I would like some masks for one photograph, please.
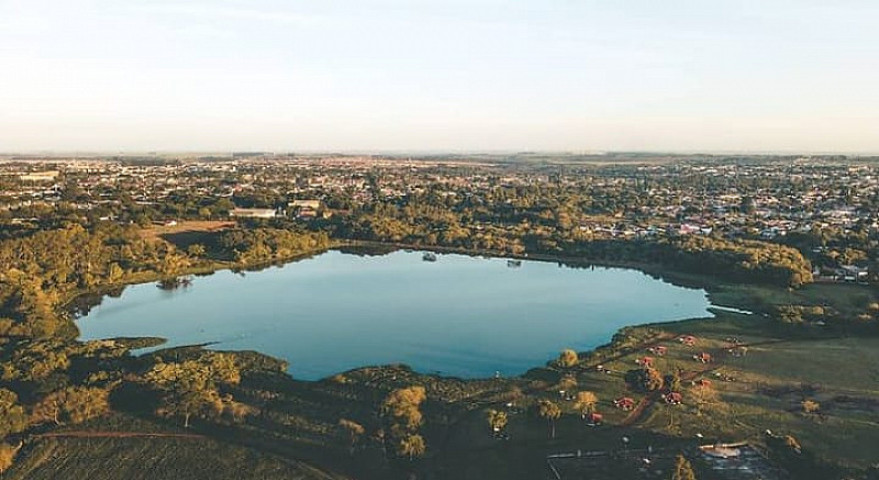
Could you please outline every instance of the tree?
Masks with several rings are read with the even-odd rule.
[[[102,415],[109,410],[108,391],[100,388],[76,387],[72,387],[54,392],[48,395],[35,405],[32,413],[34,421],[41,423],[51,421],[57,425],[81,423],[85,421]]]
[[[219,387],[235,385],[240,382],[240,372],[231,355],[211,352],[196,360],[189,360],[179,363],[158,363],[144,375],[144,379],[151,385],[162,393],[161,403],[155,413],[165,416],[179,416],[184,418],[184,426],[189,428],[191,417],[214,418],[223,412],[224,406]]]
[[[689,389],[689,395],[693,400],[697,409],[697,415],[701,416],[706,409],[711,408],[716,408],[721,402],[720,396],[715,390],[711,388],[698,387]]]
[[[23,406],[18,403],[18,396],[11,390],[0,388],[0,439],[10,434],[21,432],[28,426],[28,419]]]
[[[206,254],[206,250],[204,246],[200,244],[193,244],[187,247],[187,252],[190,256],[197,257],[202,257]]]
[[[559,389],[568,392],[573,389],[578,385],[577,379],[572,375],[566,375],[558,382]]]
[[[697,480],[691,464],[682,454],[679,454],[676,459],[674,470],[671,477],[671,480]]]
[[[566,368],[571,368],[577,364],[579,360],[577,352],[571,349],[564,349],[560,354],[558,358],[556,363],[561,367]]]
[[[356,444],[360,438],[365,432],[365,430],[363,426],[351,420],[343,418],[339,420],[338,424],[348,436],[350,444],[349,447],[352,454]]]
[[[555,420],[561,416],[561,410],[557,404],[549,400],[542,399],[538,402],[537,409],[538,415],[549,423],[550,431],[550,438],[555,438]]]
[[[667,390],[671,392],[679,392],[681,389],[681,385],[680,376],[676,373],[672,373],[664,376],[664,384]]]
[[[804,413],[809,414],[818,412],[820,409],[820,405],[817,401],[807,399],[801,402],[801,406]]]
[[[21,447],[21,443],[17,446],[13,446],[5,443],[0,443],[0,475],[2,475],[8,468],[12,466],[16,455]]]
[[[422,436],[417,434],[411,434],[402,438],[398,444],[397,451],[398,455],[404,455],[408,456],[410,460],[423,455],[426,451],[426,445]]]
[[[508,422],[508,417],[506,413],[507,412],[490,409],[487,413],[487,419],[489,426],[493,432],[499,432],[504,429]]]
[[[646,392],[650,392],[661,389],[665,383],[662,375],[657,369],[650,367],[647,368],[644,368],[629,370],[626,375],[626,381],[634,388],[640,391]]]
[[[420,386],[412,386],[395,390],[388,395],[383,403],[383,413],[394,419],[395,423],[404,427],[409,430],[415,430],[422,424],[422,415],[419,409],[420,404],[426,399],[426,393],[424,387]]]
[[[596,395],[590,391],[581,391],[578,392],[575,400],[574,407],[581,412],[581,416],[585,417],[588,413],[592,413],[598,400]]]

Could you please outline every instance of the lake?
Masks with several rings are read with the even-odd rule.
[[[617,268],[570,268],[556,263],[524,260],[519,266],[504,259],[438,253],[435,261],[424,261],[422,252],[400,251],[376,257],[333,251],[277,267],[246,273],[223,271],[195,279],[190,287],[167,291],[151,283],[126,287],[120,297],[107,297],[77,321],[82,339],[157,336],[169,339],[162,347],[211,343],[211,348],[222,350],[255,350],[287,360],[294,378],[312,380],[362,366],[404,362],[421,372],[469,378],[520,374],[555,357],[562,348],[588,350],[605,343],[623,326],[711,316],[706,291],[672,285],[636,270]]]

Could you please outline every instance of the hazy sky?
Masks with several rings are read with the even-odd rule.
[[[879,152],[879,0],[516,0],[284,0],[0,0],[0,152],[50,149],[123,150],[533,150],[820,151]]]

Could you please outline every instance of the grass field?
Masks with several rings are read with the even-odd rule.
[[[155,225],[149,228],[141,229],[141,235],[147,239],[160,239],[173,244],[179,248],[185,248],[196,243],[203,243],[206,235],[226,229],[235,226],[237,222],[228,221],[182,221],[174,225]]]
[[[337,480],[344,477],[331,475],[305,463],[273,456],[208,438],[104,438],[96,437],[62,438],[33,438],[24,446],[14,467],[3,475],[4,480],[42,480],[69,479],[114,480],[120,479],[137,480],[175,479],[184,480],[219,479],[238,480],[244,478],[272,480]],[[86,425],[84,429],[97,431],[129,429],[139,432],[150,431],[167,432],[167,428],[132,418],[117,415],[112,418]]]

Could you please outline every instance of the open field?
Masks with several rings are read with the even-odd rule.
[[[55,437],[33,438],[24,446],[14,467],[4,474],[3,478],[13,480],[70,479],[113,480],[122,478],[136,480],[174,479],[194,480],[207,478],[237,480],[243,478],[265,479],[324,480],[342,479],[304,463],[280,458],[205,437],[107,437],[102,435],[86,436],[80,432],[77,437]],[[113,419],[114,426],[101,421],[91,426],[95,428],[132,428],[140,430],[164,429],[133,418],[118,416]]]
[[[173,244],[179,248],[184,248],[196,243],[203,243],[205,236],[209,234],[235,226],[237,222],[225,220],[226,221],[182,221],[174,225],[157,225],[141,230],[141,234],[144,238],[151,239],[161,239]]]

